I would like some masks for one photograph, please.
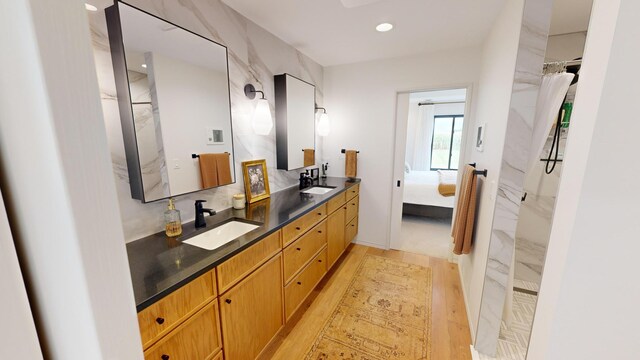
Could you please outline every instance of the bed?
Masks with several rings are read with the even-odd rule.
[[[438,171],[412,171],[405,173],[403,197],[403,213],[408,214],[432,217],[447,217],[451,215],[454,206],[455,196],[446,197],[441,195],[438,190],[438,186],[440,182]]]

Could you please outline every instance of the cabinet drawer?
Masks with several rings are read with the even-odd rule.
[[[326,221],[323,221],[293,243],[283,251],[284,257],[284,274],[285,284],[289,282],[299,271],[322,247],[326,245],[327,240],[327,230]]]
[[[345,229],[345,247],[349,245],[353,240],[357,234],[358,232],[358,217],[355,217],[352,221],[348,223]]]
[[[294,241],[317,223],[326,218],[327,213],[327,209],[326,204],[324,204],[307,214],[287,225],[283,229],[283,246],[285,247],[289,244]]]
[[[234,285],[255,270],[281,250],[281,232],[278,231],[270,235],[223,263],[217,267],[217,278],[219,293],[224,293]]]
[[[327,206],[327,214],[331,214],[332,213],[341,207],[346,201],[346,197],[347,193],[346,192],[342,192],[342,193],[334,197],[328,201]]]
[[[145,349],[178,325],[184,319],[195,312],[203,305],[208,302],[216,296],[216,288],[214,270],[206,273],[168,295],[164,298],[138,313],[138,320],[143,346]]]
[[[302,302],[303,302],[327,272],[326,249],[325,247],[307,266],[301,273],[296,276],[290,284],[285,287],[285,312],[287,320],[293,315]]]
[[[346,199],[349,200],[350,200],[356,196],[360,195],[359,194],[359,184],[358,184],[351,187],[346,190]]]
[[[353,219],[358,215],[359,201],[359,196],[357,196],[347,202],[346,207],[347,207],[346,218],[347,223],[351,221]]]
[[[187,359],[200,360],[211,359],[213,355],[220,351],[222,344],[219,323],[219,318],[218,301],[216,299],[182,324],[174,331],[145,352],[145,359],[151,360],[176,359]]]

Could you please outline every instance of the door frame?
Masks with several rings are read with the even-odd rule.
[[[425,87],[396,92],[396,118],[394,152],[393,175],[392,187],[391,212],[390,224],[387,244],[386,245],[387,249],[393,249],[396,242],[393,240],[399,238],[402,220],[402,211],[404,184],[404,165],[406,157],[407,130],[409,107],[408,108],[410,93],[459,89],[466,89],[465,104],[465,121],[463,125],[462,137],[461,154],[459,161],[459,168],[460,170],[468,157],[467,148],[470,130],[474,121],[472,110],[474,83],[462,83],[449,85]],[[453,253],[452,252],[448,260],[454,261]],[[457,187],[458,190],[461,178],[459,176]],[[458,198],[456,193],[454,201]],[[454,218],[455,216],[455,206],[454,208]]]

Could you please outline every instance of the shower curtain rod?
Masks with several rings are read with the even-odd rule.
[[[564,64],[566,66],[570,66],[581,65],[582,61],[583,60],[572,60],[570,61],[557,61],[544,63],[544,65],[545,65]]]
[[[450,101],[448,102],[422,102],[418,103],[418,106],[434,105],[441,104],[454,104],[465,103],[465,101]]]

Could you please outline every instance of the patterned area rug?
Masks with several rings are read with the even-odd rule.
[[[393,359],[430,360],[431,344],[431,320],[432,276],[431,268],[427,268],[373,255],[367,255],[359,266],[346,292],[318,335],[306,357],[307,360],[326,359]]]

